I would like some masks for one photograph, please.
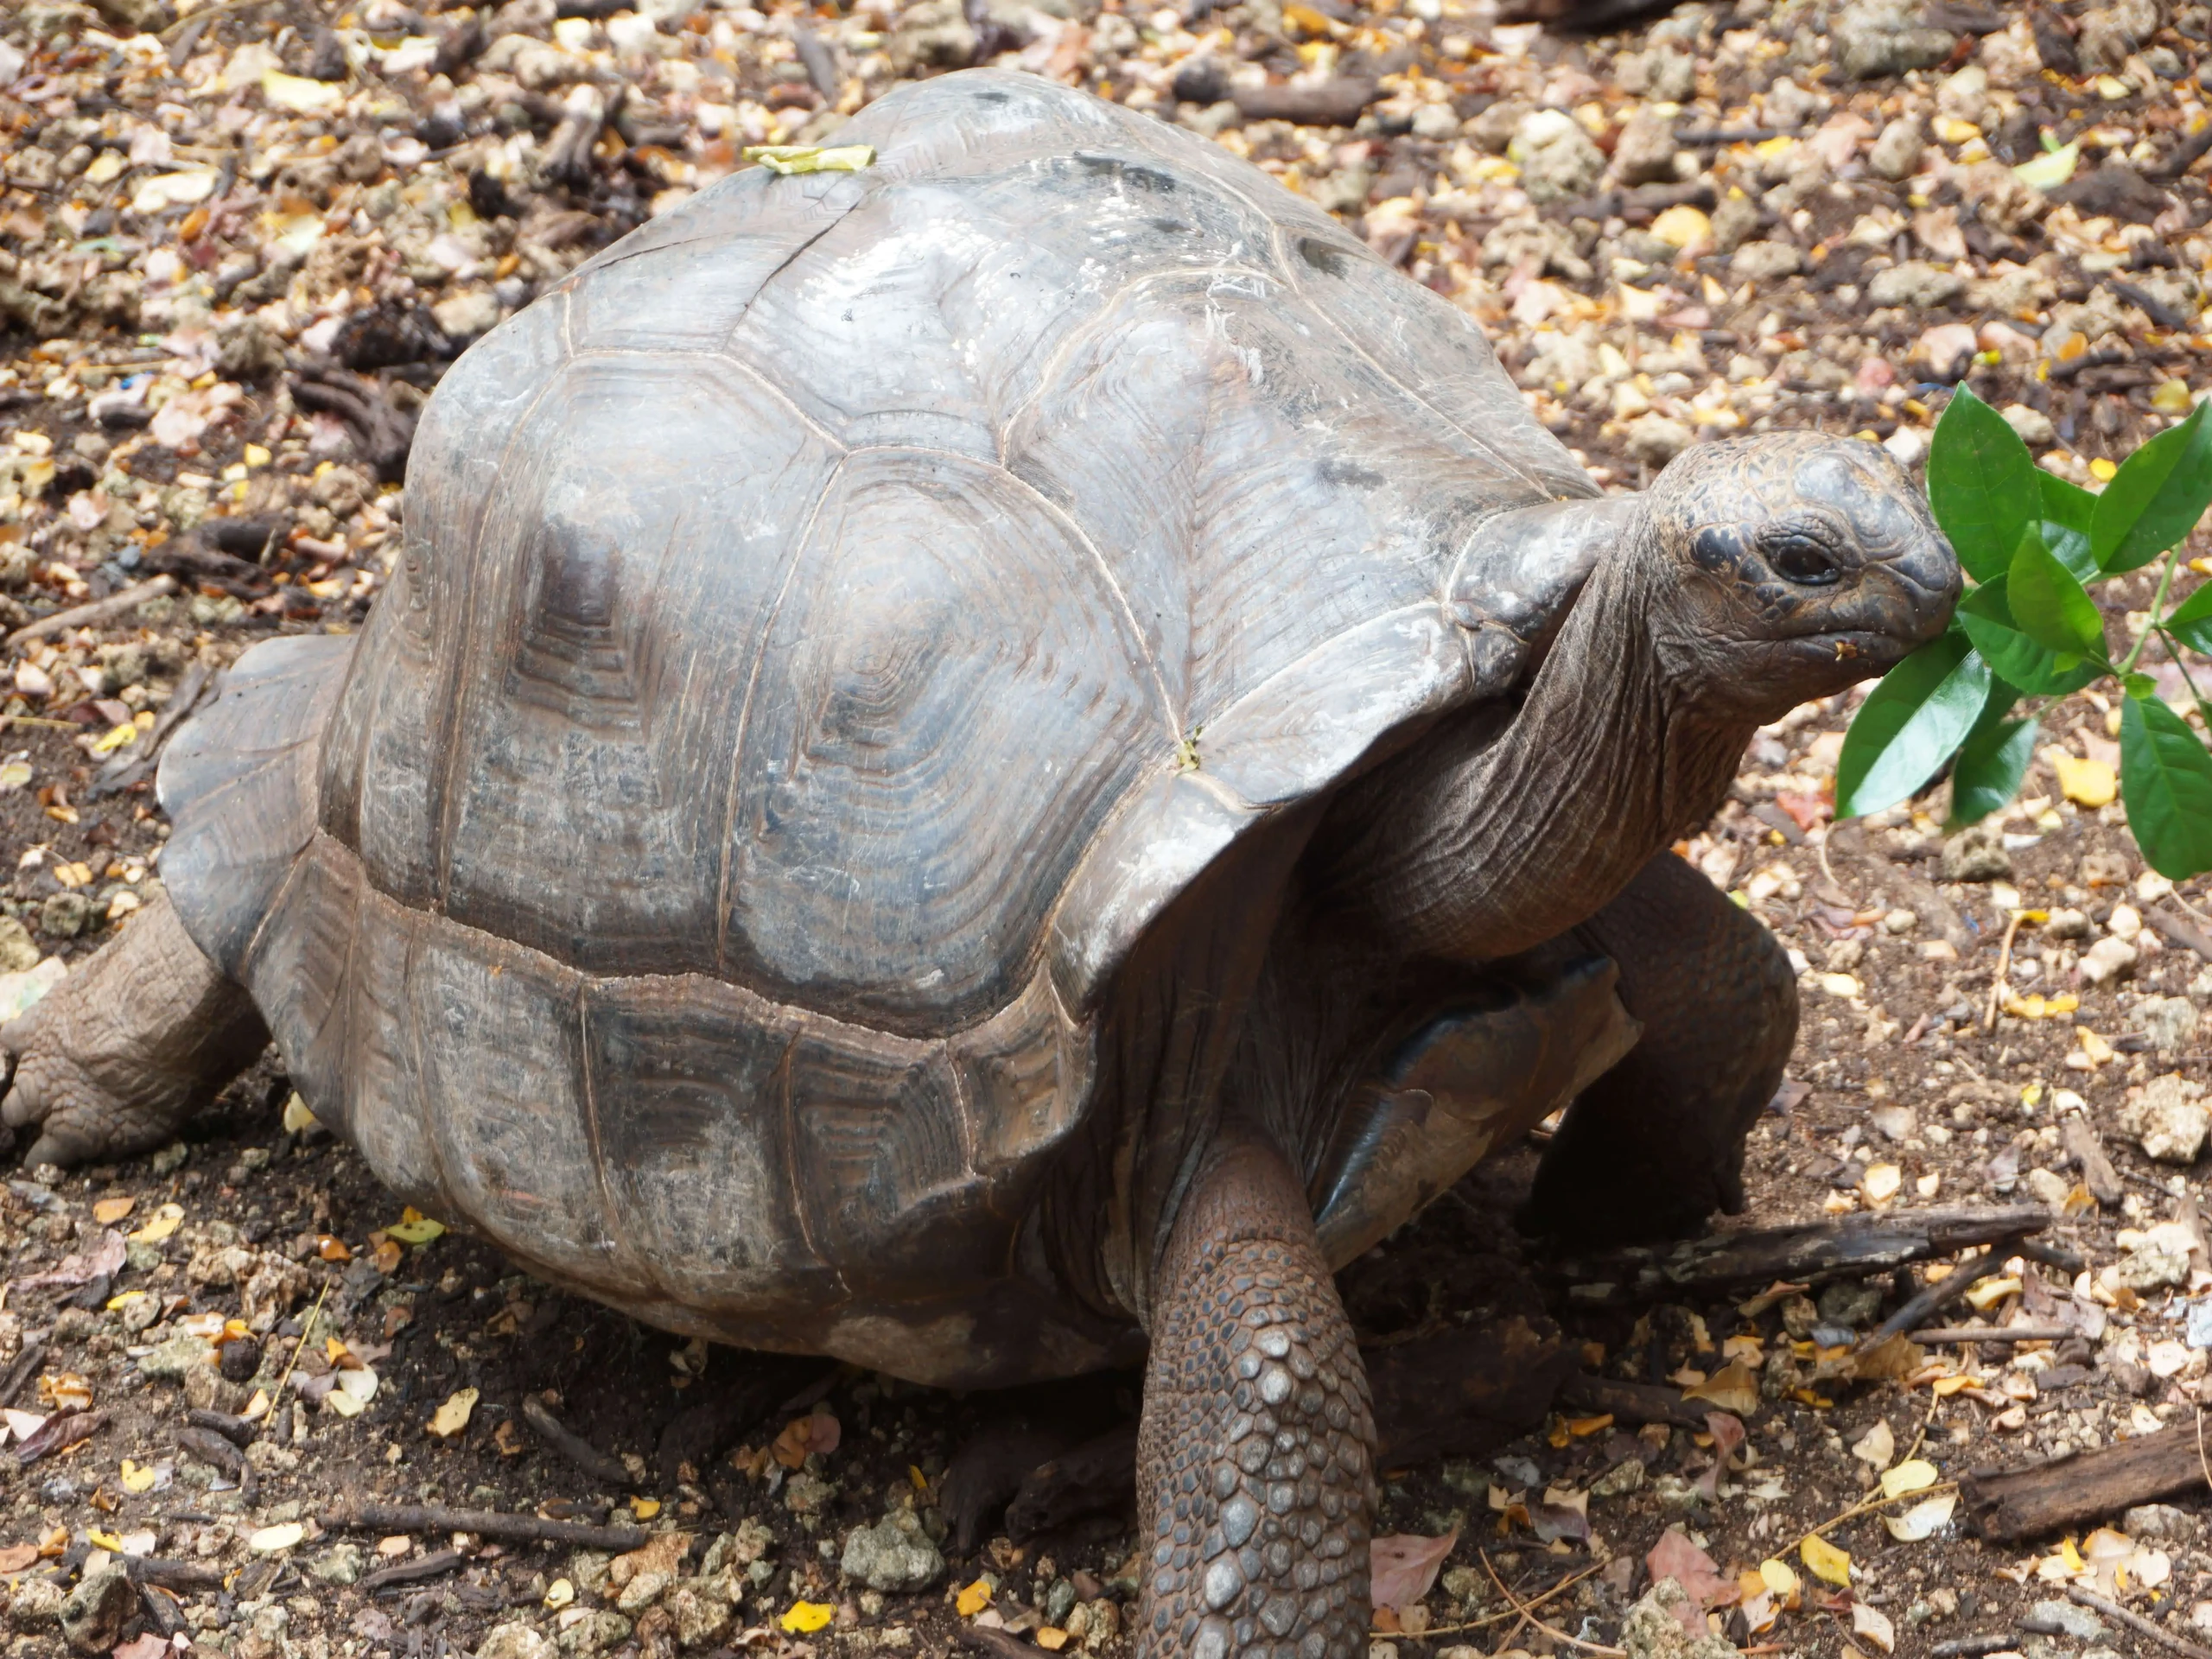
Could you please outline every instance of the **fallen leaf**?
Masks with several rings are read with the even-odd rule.
[[[447,1230],[443,1224],[423,1216],[410,1206],[404,1210],[402,1220],[383,1230],[387,1236],[408,1244],[420,1246],[429,1243],[441,1236]]]
[[[247,1540],[249,1548],[258,1554],[274,1554],[294,1548],[303,1541],[306,1532],[302,1522],[294,1522],[263,1528],[253,1532]]]
[[[962,1618],[972,1618],[990,1603],[993,1592],[992,1588],[987,1581],[979,1578],[961,1590],[956,1599],[956,1610]]]
[[[465,1388],[451,1395],[436,1410],[428,1427],[430,1433],[447,1439],[458,1435],[467,1427],[480,1393],[476,1388]]]
[[[1924,1459],[1914,1459],[1897,1465],[1884,1472],[1879,1482],[1885,1498],[1895,1498],[1912,1492],[1923,1491],[1937,1484],[1941,1475],[1935,1465]]]
[[[151,1632],[146,1632],[129,1642],[118,1646],[111,1650],[111,1659],[163,1659],[175,1652],[169,1641]]]
[[[1728,1412],[1714,1411],[1705,1414],[1707,1428],[1713,1440],[1714,1461],[1695,1484],[1709,1500],[1718,1501],[1719,1482],[1727,1468],[1729,1459],[1745,1440],[1745,1429],[1739,1419]]]
[[[837,1419],[824,1407],[818,1407],[809,1414],[791,1420],[773,1443],[771,1449],[777,1462],[790,1469],[799,1469],[809,1454],[834,1452],[841,1443],[842,1431]]]
[[[343,101],[344,92],[339,86],[315,79],[287,74],[273,69],[264,72],[259,82],[264,99],[280,107],[308,115],[328,111]]]
[[[1850,1582],[1850,1557],[1846,1551],[1816,1535],[1804,1539],[1800,1549],[1801,1559],[1808,1570],[1823,1581],[1847,1588]]]
[[[1588,1493],[1555,1487],[1547,1489],[1541,1502],[1528,1504],[1529,1524],[1541,1541],[1549,1544],[1560,1540],[1585,1541],[1589,1537],[1590,1529],[1587,1516]]]
[[[1848,1358],[1847,1375],[1861,1381],[1891,1380],[1907,1376],[1921,1369],[1926,1359],[1924,1350],[1901,1333]]]
[[[642,1521],[652,1519],[659,1514],[662,1505],[658,1499],[643,1497],[632,1497],[629,1501],[634,1519]]]
[[[1645,1564],[1651,1580],[1674,1578],[1700,1607],[1709,1607],[1732,1599],[1737,1588],[1732,1581],[1723,1576],[1711,1556],[1690,1541],[1680,1527],[1669,1528],[1646,1556]]]
[[[33,1542],[0,1548],[0,1574],[13,1574],[25,1571],[40,1558],[39,1546]]]
[[[287,1133],[298,1134],[317,1126],[318,1121],[300,1094],[294,1090],[288,1098],[283,1114],[282,1127]]]
[[[94,1219],[101,1225],[107,1226],[124,1219],[130,1214],[136,1204],[136,1198],[129,1196],[99,1199],[93,1206]]]
[[[89,1248],[67,1256],[52,1269],[13,1281],[19,1289],[75,1287],[99,1277],[111,1277],[124,1267],[127,1252],[124,1236],[111,1230],[102,1230]]]
[[[2094,809],[2110,804],[2117,796],[2118,780],[2113,767],[2101,760],[2080,759],[2054,747],[2045,755],[2056,773],[2063,796],[2077,804]]]
[[[1433,1586],[1443,1563],[1457,1543],[1457,1529],[1444,1535],[1392,1535],[1374,1538],[1370,1545],[1373,1605],[1402,1610],[1422,1599]]]
[[[831,1605],[802,1600],[794,1603],[782,1616],[779,1621],[780,1628],[787,1633],[807,1634],[820,1630],[830,1624],[835,1611]]]
[[[1878,1609],[1855,1601],[1851,1609],[1853,1634],[1868,1640],[1885,1653],[1894,1652],[1895,1640],[1894,1627],[1890,1618]]]
[[[863,144],[830,147],[787,145],[747,146],[741,152],[742,158],[780,175],[800,175],[827,171],[859,171],[872,166],[876,156],[874,147]]]
[[[566,1607],[575,1600],[576,1592],[572,1581],[565,1578],[555,1580],[548,1587],[543,1599],[543,1604],[548,1609],[557,1610]]]
[[[1056,1627],[1048,1625],[1039,1628],[1034,1633],[1034,1638],[1038,1645],[1048,1651],[1058,1652],[1065,1647],[1070,1638],[1067,1630]]]
[[[1757,1381],[1748,1366],[1738,1359],[1701,1383],[1686,1389],[1682,1397],[1687,1401],[1703,1401],[1740,1418],[1750,1416],[1760,1402]]]
[[[94,1411],[71,1411],[54,1414],[16,1449],[18,1464],[27,1465],[52,1452],[66,1450],[86,1440],[105,1423],[105,1413]]]
[[[157,1478],[158,1471],[153,1467],[141,1465],[126,1458],[121,1462],[119,1472],[121,1482],[126,1491],[135,1494],[142,1494],[152,1489]]]
[[[185,1213],[182,1205],[172,1202],[162,1205],[142,1228],[130,1235],[130,1241],[143,1243],[160,1243],[175,1233],[184,1218]]]
[[[1767,1591],[1783,1603],[1787,1604],[1794,1600],[1799,1593],[1800,1582],[1795,1572],[1778,1558],[1770,1558],[1761,1562],[1758,1574]]]
[[[1850,1447],[1853,1457],[1867,1464],[1878,1471],[1886,1470],[1895,1457],[1895,1446],[1893,1433],[1885,1421],[1878,1420],[1875,1424]]]
[[[1893,1163],[1877,1163],[1868,1166],[1860,1183],[1861,1190],[1869,1200],[1875,1203],[1885,1203],[1895,1197],[1902,1185],[1903,1173],[1899,1166]]]

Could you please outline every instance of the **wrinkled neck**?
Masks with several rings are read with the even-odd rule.
[[[1342,852],[1332,861],[1333,887],[1411,950],[1468,961],[1510,955],[1564,933],[1605,906],[1655,854],[1709,816],[1725,794],[1752,728],[1747,721],[1698,715],[1666,685],[1652,628],[1656,606],[1643,560],[1624,554],[1603,560],[1578,599],[1520,708],[1503,730],[1478,719],[1397,757],[1344,800]]]

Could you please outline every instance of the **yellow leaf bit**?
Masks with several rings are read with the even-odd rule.
[[[795,1603],[781,1617],[779,1622],[783,1631],[792,1634],[810,1634],[822,1630],[830,1623],[835,1610],[829,1605],[800,1600]]]
[[[423,1216],[410,1205],[404,1210],[402,1220],[383,1230],[388,1236],[410,1245],[424,1245],[440,1236],[447,1230],[443,1224]]]
[[[973,1618],[990,1603],[993,1593],[992,1587],[986,1580],[979,1578],[960,1591],[956,1600],[956,1609],[961,1617]]]
[[[1801,1558],[1808,1569],[1824,1582],[1847,1588],[1851,1580],[1851,1559],[1846,1551],[1817,1535],[1806,1537],[1801,1547]]]

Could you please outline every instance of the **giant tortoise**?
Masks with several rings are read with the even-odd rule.
[[[1528,411],[1473,321],[1252,167],[1188,133],[1033,77],[976,70],[897,90],[841,135],[876,152],[861,171],[734,175],[614,245],[465,354],[429,403],[405,482],[404,550],[359,635],[281,639],[250,651],[163,757],[166,895],[13,1027],[9,1123],[38,1128],[33,1161],[107,1157],[158,1143],[273,1038],[298,1091],[398,1195],[493,1241],[536,1273],[681,1333],[836,1357],[932,1384],[999,1385],[1143,1360],[1141,1654],[1350,1656],[1363,1649],[1372,1475],[1365,1377],[1331,1276],[1497,1147],[1564,1105],[1533,1195],[1533,1225],[1593,1236],[1677,1229],[1739,1201],[1741,1141],[1778,1078],[1797,1019],[1793,975],[1772,939],[1667,849],[1718,805],[1755,726],[1883,669],[1944,627],[1959,582],[1954,556],[1891,458],[1867,443],[1783,433],[1693,446],[1638,494],[1607,496]]]

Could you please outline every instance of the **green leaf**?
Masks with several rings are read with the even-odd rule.
[[[1959,387],[1936,426],[1928,467],[1929,494],[1933,511],[1967,571],[1979,582],[1988,581],[2006,572],[2017,545],[2040,504],[2037,470],[2026,446],[2000,416],[1964,385]]]
[[[1837,770],[1837,816],[1845,818],[1881,810],[1910,797],[1933,777],[1970,732],[1988,696],[1990,670],[1958,633],[1948,632],[1892,667],[1862,705],[1847,734]]]
[[[2000,717],[1993,721],[1979,722],[1961,749],[1953,771],[1953,803],[1948,827],[1956,830],[1978,822],[2008,804],[2014,798],[2033,756],[2040,729],[2034,718],[2009,720]]]
[[[1997,675],[2031,696],[2063,696],[2086,685],[2106,671],[2101,663],[2073,664],[2062,670],[2058,656],[2026,636],[2015,625],[2009,606],[2007,579],[2000,577],[1970,591],[1960,602],[1955,619],[1982,658]]]
[[[2212,582],[2208,582],[2164,619],[2162,626],[2193,650],[2212,656]]]
[[[2212,428],[2207,428],[2205,404],[2200,403],[2183,422],[2149,440],[2126,460],[2099,498],[2090,535],[2100,569],[2114,573],[2138,569],[2183,541],[2212,503]]]
[[[2091,531],[2097,496],[2067,480],[2037,468],[2043,536],[2050,552],[2079,580],[2087,584],[2100,574],[2094,555]]]
[[[2122,791],[2130,825],[2148,864],[2176,881],[2212,868],[2212,756],[2183,718],[2157,698],[2129,698],[2124,702],[2120,737]]]
[[[2020,540],[2007,578],[2008,600],[2017,627],[2031,639],[2057,654],[2062,670],[2075,665],[2067,658],[2101,660],[2105,652],[2102,619],[2079,581],[2049,551],[2037,525],[2031,525]]]
[[[2043,518],[2087,536],[2091,532],[2098,496],[2050,472],[2037,468],[2037,484]]]
[[[2120,677],[2123,691],[2128,697],[2141,698],[2154,696],[2158,686],[2155,677],[2140,672],[2132,671]]]

